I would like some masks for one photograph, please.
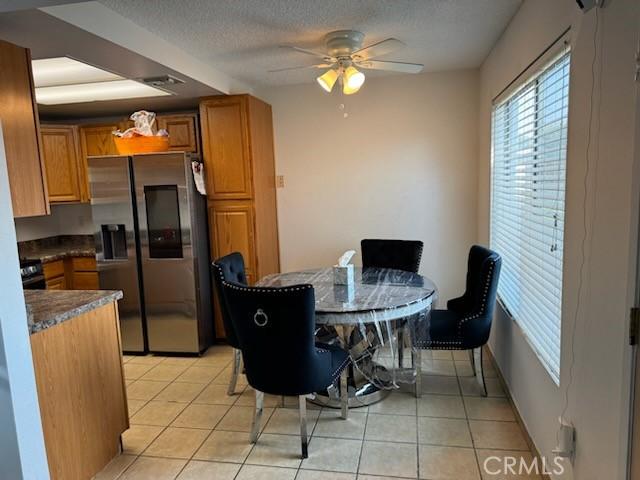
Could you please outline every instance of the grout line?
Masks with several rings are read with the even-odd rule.
[[[471,428],[469,416],[466,403],[464,400],[464,396],[461,395],[463,408],[465,413],[467,427],[470,435],[473,452],[477,467],[480,478],[483,477],[478,456],[478,453],[476,449],[476,444]],[[457,378],[458,382],[458,386],[460,391],[462,395],[462,387],[459,375]]]

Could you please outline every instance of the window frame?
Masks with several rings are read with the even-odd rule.
[[[494,238],[495,192],[494,184],[496,180],[495,169],[495,148],[496,144],[494,132],[496,125],[495,116],[498,109],[516,97],[519,93],[528,88],[535,82],[533,90],[535,113],[533,123],[533,129],[537,132],[540,118],[541,102],[540,98],[541,78],[555,64],[567,56],[568,71],[567,75],[566,114],[566,122],[560,131],[560,139],[565,138],[564,149],[564,165],[559,164],[559,169],[564,171],[564,182],[563,191],[556,180],[549,180],[556,183],[555,192],[562,192],[563,198],[562,223],[562,232],[563,236],[560,269],[562,277],[560,283],[560,297],[556,298],[559,306],[557,325],[558,338],[557,367],[544,357],[548,355],[541,352],[536,343],[548,343],[547,339],[539,340],[546,334],[538,334],[537,340],[530,337],[536,336],[535,332],[530,332],[530,327],[513,313],[499,292],[497,296],[497,301],[508,316],[518,327],[537,358],[556,385],[559,387],[562,367],[562,343],[564,291],[564,236],[566,232],[567,168],[569,148],[568,149],[569,115],[572,52],[567,38],[561,38],[554,47],[547,50],[510,85],[493,100],[491,110],[490,147],[490,186],[489,231],[490,244],[493,248]],[[536,158],[540,155],[537,145],[542,135],[536,133],[533,143],[534,147],[531,157]],[[503,127],[507,131],[513,127],[510,122]],[[535,254],[535,250],[528,248],[529,255]],[[502,138],[508,138],[511,134],[505,133]],[[507,104],[506,108],[514,108]],[[557,251],[558,245],[554,245]]]

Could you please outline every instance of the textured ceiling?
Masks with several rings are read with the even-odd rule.
[[[407,46],[383,58],[391,60],[424,63],[426,72],[478,67],[521,4],[520,0],[227,0],[99,0],[103,4],[148,30],[237,79],[257,87],[272,85],[304,83],[318,74],[313,70],[270,74],[267,70],[315,63],[313,57],[278,47],[289,43],[312,49],[322,49],[324,33],[339,29],[357,29],[365,34],[365,45],[390,37],[403,41]]]

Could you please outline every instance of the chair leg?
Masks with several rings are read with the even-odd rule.
[[[302,458],[308,458],[308,448],[307,425],[306,402],[306,395],[299,395],[299,406],[300,426],[301,444]]]
[[[348,382],[347,384],[348,376],[348,371],[346,368],[341,372],[340,379],[340,385],[341,407],[341,415],[342,419],[348,419],[348,403],[349,399],[348,390]]]
[[[474,371],[478,385],[480,386],[482,396],[487,397],[488,395],[483,369],[483,349],[484,348],[480,347],[473,350],[474,364]]]
[[[241,355],[241,350],[237,349],[234,349],[234,353],[231,377],[227,393],[230,396],[234,394],[236,388],[238,377],[241,367],[242,356]]]
[[[476,376],[475,358],[474,353],[474,349],[472,349],[467,351],[469,356],[469,361],[470,359],[471,366],[473,373],[474,376]]]
[[[415,393],[416,398],[420,398],[421,396],[422,367],[422,352],[420,348],[416,348],[412,350],[412,362],[416,372]]]
[[[404,328],[401,327],[397,329],[397,350],[398,362],[399,368],[403,368],[404,352]]]
[[[250,442],[256,444],[260,430],[261,419],[263,411],[264,403],[264,393],[257,390],[255,390],[255,408],[253,421],[251,433],[250,438]]]

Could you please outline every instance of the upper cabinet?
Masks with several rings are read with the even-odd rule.
[[[12,201],[14,217],[24,217],[50,214],[44,177],[45,167],[41,156],[39,122],[33,86],[30,55],[28,50],[0,40],[0,115]]]
[[[113,137],[113,131],[118,130],[120,126],[116,123],[111,124],[91,125],[84,125],[80,127],[80,135],[83,155],[86,157],[91,156],[99,156],[116,155],[118,154]]]
[[[157,128],[167,130],[169,134],[169,150],[176,151],[192,152],[194,153],[198,152],[198,137],[196,129],[196,114],[179,114],[177,115],[158,115],[156,119]]]
[[[252,187],[250,153],[249,123],[248,119],[249,97],[244,95],[212,97],[200,102],[200,114],[202,129],[203,154],[209,173],[206,175],[208,194],[211,199],[249,199],[253,196]]]
[[[73,126],[57,125],[53,126],[41,126],[43,154],[46,170],[47,185],[50,203],[61,203],[86,201],[84,185],[84,172],[79,151],[77,127]]]

